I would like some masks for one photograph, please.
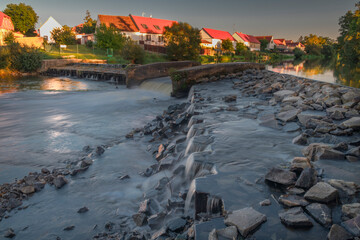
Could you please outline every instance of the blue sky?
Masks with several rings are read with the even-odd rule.
[[[86,10],[89,10],[95,19],[98,14],[121,15],[126,15],[131,14],[140,16],[144,12],[146,17],[151,15],[155,18],[162,18],[187,22],[196,27],[200,28],[205,27],[228,31],[232,33],[233,30],[255,35],[273,35],[277,38],[284,38],[297,40],[300,35],[304,36],[313,33],[334,38],[338,37],[338,19],[348,11],[354,9],[354,5],[359,0],[241,0],[132,0],[130,1],[120,0],[26,0],[18,1],[0,0],[0,11],[6,8],[6,4],[23,2],[26,4],[31,5],[40,17],[38,25],[44,22],[49,16],[53,16],[60,24],[65,25],[74,26],[82,22],[85,15]]]

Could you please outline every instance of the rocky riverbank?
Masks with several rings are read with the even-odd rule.
[[[329,239],[351,239],[360,235],[358,230],[360,209],[359,202],[359,164],[360,90],[275,73],[264,70],[247,70],[236,74],[231,74],[218,81],[193,86],[186,101],[182,104],[172,105],[154,120],[142,128],[135,129],[126,136],[127,141],[135,141],[144,144],[157,162],[140,172],[145,182],[136,187],[145,190],[139,202],[139,209],[126,221],[104,223],[105,231],[96,235],[93,239],[226,239],[251,238],[323,239],[328,235]],[[71,176],[86,171],[94,160],[100,157],[109,146],[85,147],[83,156],[63,169],[43,170],[39,173],[31,173],[26,177],[13,183],[0,186],[0,218],[6,218],[9,210],[22,208],[21,203],[48,183],[58,188],[63,187]],[[132,175],[121,175],[121,181],[132,181]],[[5,236],[14,237],[16,233],[9,229]],[[71,231],[76,226],[70,226],[66,231]]]

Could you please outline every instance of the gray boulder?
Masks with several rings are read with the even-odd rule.
[[[271,182],[281,184],[286,186],[295,184],[296,180],[296,174],[293,172],[277,168],[273,168],[266,174],[265,179]]]
[[[317,171],[312,168],[305,168],[301,173],[297,181],[296,182],[295,186],[299,188],[309,189],[310,188],[317,183]]]
[[[305,197],[305,199],[318,202],[327,203],[332,201],[335,200],[338,195],[338,191],[330,185],[324,182],[320,182],[318,183],[307,191],[304,197]]]
[[[354,218],[342,223],[343,227],[353,235],[353,236],[360,237],[360,215],[358,215],[358,216]]]
[[[310,214],[309,215],[313,217],[317,222],[326,227],[330,226],[332,222],[332,215],[331,210],[327,205],[318,203],[312,203],[306,207],[306,211]]]
[[[354,203],[350,204],[344,204],[342,207],[342,213],[344,217],[350,218],[354,218],[358,215],[360,215],[360,203]]]
[[[295,195],[281,195],[278,201],[282,204],[288,207],[297,207],[301,206],[304,207],[311,203],[309,203],[309,202],[302,197]]]
[[[54,186],[58,189],[62,188],[66,183],[67,185],[67,181],[64,176],[60,176],[56,177],[53,181]]]
[[[291,208],[288,210],[284,210],[279,213],[279,216],[282,223],[287,226],[292,227],[311,227],[314,225],[313,224],[310,220],[303,212],[302,208],[300,207],[294,207],[296,208]]]
[[[336,224],[333,224],[327,236],[328,240],[349,240],[353,239],[352,235],[348,232],[342,227]]]
[[[321,143],[312,143],[302,151],[305,157],[306,156],[309,160],[313,161],[322,160],[344,160],[345,158],[345,154],[339,151],[335,150],[329,145],[328,145]]]
[[[342,180],[332,179],[327,182],[331,185],[331,186],[339,190],[344,192],[350,196],[355,195],[358,191],[359,193],[360,188],[358,185],[353,182],[347,182]]]
[[[340,125],[345,128],[349,128],[356,129],[356,130],[360,129],[360,117],[352,117],[352,118],[346,121],[345,121]]]
[[[302,157],[295,157],[292,161],[290,170],[292,171],[300,172],[307,168],[311,168],[312,166],[308,158]]]
[[[278,91],[273,94],[276,101],[281,101],[285,98],[291,96],[295,94],[295,92],[291,90],[282,90]]]
[[[287,112],[282,112],[278,114],[277,114],[276,118],[279,120],[281,120],[283,122],[288,122],[293,121],[295,120],[297,116],[300,111],[301,110],[296,109],[295,110],[285,111]]]

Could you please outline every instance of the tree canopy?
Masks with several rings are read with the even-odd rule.
[[[229,39],[225,39],[224,41],[223,39],[221,46],[222,50],[226,52],[230,52],[234,50],[234,47],[232,41]]]
[[[248,48],[244,45],[245,44],[241,42],[237,42],[236,45],[235,51],[237,55],[243,54],[244,52],[248,51]]]
[[[3,12],[11,18],[14,25],[15,31],[18,31],[26,35],[32,35],[35,30],[35,25],[38,21],[38,16],[31,6],[22,3],[18,4],[8,4]]]
[[[201,46],[200,48],[201,39],[200,32],[198,28],[193,28],[190,24],[186,23],[178,22],[180,23],[175,23],[170,27],[165,27],[164,39],[166,40],[167,54],[170,60],[196,60],[200,54]]]
[[[265,51],[268,46],[269,43],[270,42],[265,39],[261,39],[259,40],[261,44],[260,47],[261,51]]]
[[[86,13],[86,15],[84,19],[84,23],[83,23],[82,27],[77,27],[76,30],[79,33],[83,33],[88,34],[95,33],[96,24],[96,20],[92,19],[89,10],[87,10]]]
[[[54,40],[57,45],[63,44],[65,45],[69,45],[76,44],[76,39],[75,35],[72,31],[71,28],[65,25],[61,28],[56,28],[52,31],[51,32],[52,39]]]
[[[103,49],[107,49],[111,48],[115,50],[119,50],[124,46],[125,42],[126,39],[122,33],[118,31],[115,27],[106,27],[106,25],[102,24],[98,29],[97,27],[95,34],[96,42],[96,46]]]

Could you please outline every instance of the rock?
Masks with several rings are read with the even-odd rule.
[[[313,225],[309,218],[304,214],[302,208],[300,207],[294,207],[296,208],[291,208],[288,210],[284,210],[279,213],[279,215],[281,222],[285,225],[289,227],[312,227]]]
[[[238,232],[236,227],[234,226],[230,226],[230,227],[219,229],[215,231],[216,233],[216,237],[220,239],[229,240],[238,239]]]
[[[235,102],[237,100],[237,96],[235,95],[229,95],[224,97],[224,101],[228,103],[231,102]]]
[[[11,228],[9,228],[4,235],[5,238],[12,238],[16,236],[16,234],[15,234],[13,229]]]
[[[279,102],[277,101],[282,101],[284,98],[289,97],[295,94],[295,92],[291,90],[282,90],[278,91],[273,94],[276,101]]]
[[[294,122],[289,122],[291,123],[287,123],[284,127],[283,130],[286,132],[295,132],[301,129],[299,125],[298,124]]]
[[[78,213],[82,214],[80,213],[84,213],[90,210],[86,207],[84,207],[80,208],[77,212]]]
[[[320,143],[312,143],[302,151],[305,157],[306,156],[309,160],[313,161],[322,160],[344,160],[345,158],[345,154],[336,150],[332,149],[333,148],[329,145],[324,144]]]
[[[140,206],[138,211],[139,213],[143,213],[149,216],[150,215],[152,215],[158,212],[159,210],[159,206],[155,199],[147,199],[140,203]]]
[[[268,199],[266,199],[262,201],[258,204],[261,206],[270,206],[271,205],[271,201]]]
[[[146,224],[147,222],[147,218],[146,214],[142,213],[137,213],[132,216],[132,217],[136,225],[140,227]]]
[[[160,145],[158,148],[158,151],[156,157],[155,157],[158,161],[162,159],[164,153],[166,148],[165,145],[161,144]]]
[[[170,231],[174,232],[179,233],[183,231],[187,223],[187,221],[185,219],[181,218],[178,218],[174,219],[168,222],[167,227]]]
[[[105,229],[109,231],[111,231],[113,228],[115,224],[116,223],[111,222],[107,222],[105,225]]]
[[[96,148],[95,152],[97,156],[101,156],[105,151],[105,149],[103,147],[100,146],[96,147]]]
[[[297,109],[293,110],[287,111],[286,112],[282,112],[278,114],[277,114],[276,118],[281,121],[284,122],[288,122],[293,121],[295,120],[297,116],[300,111]]]
[[[358,130],[360,129],[360,117],[352,117],[352,118],[348,120],[343,122],[341,125],[342,127],[346,128],[350,128]]]
[[[286,97],[281,101],[284,103],[295,103],[300,101],[301,100],[303,99],[301,97],[297,97],[291,96],[290,97]]]
[[[83,168],[89,167],[89,166],[93,164],[93,162],[90,158],[89,160],[82,160],[80,164],[80,167]]]
[[[168,169],[172,167],[175,160],[172,156],[168,156],[160,160],[160,162],[158,170],[161,171]]]
[[[155,240],[160,238],[161,237],[165,237],[160,239],[167,239],[168,235],[169,236],[166,230],[168,230],[164,227],[163,227],[152,235],[151,240]]]
[[[360,157],[360,147],[356,147],[351,149],[347,152],[348,155],[357,156],[355,157]]]
[[[229,214],[224,221],[226,225],[236,226],[239,231],[243,237],[245,237],[252,231],[262,224],[262,223],[266,221],[266,216],[249,207],[250,208],[246,208],[235,211]]]
[[[118,177],[120,180],[130,179],[130,176],[128,175],[125,175]]]
[[[292,142],[293,144],[302,145],[307,145],[308,143],[308,141],[307,134],[301,133],[303,134],[301,134],[293,139]]]
[[[27,186],[20,188],[20,191],[25,194],[31,194],[35,192],[35,188],[32,186]]]
[[[332,179],[327,182],[331,185],[331,186],[339,190],[344,192],[350,196],[355,195],[360,189],[358,185],[353,182],[348,182],[341,180]]]
[[[359,92],[355,91],[348,91],[348,92],[342,95],[341,97],[342,101],[345,104],[346,103],[355,101],[359,96]]]
[[[282,204],[286,206],[291,208],[292,207],[296,207],[300,206],[304,207],[308,205],[310,203],[307,201],[302,197],[295,195],[281,195],[278,201]]]
[[[347,155],[346,157],[346,161],[347,160],[350,162],[357,162],[359,159],[359,157],[351,156],[352,155]]]
[[[66,231],[70,231],[74,229],[76,227],[72,225],[72,226],[65,227],[63,230]]]
[[[317,183],[317,172],[312,168],[307,168],[303,170],[298,179],[296,182],[295,186],[299,188],[309,189],[310,188]]]
[[[170,180],[166,177],[164,177],[160,179],[155,188],[155,189],[159,191],[163,190],[166,185],[169,181]]]
[[[336,97],[331,97],[329,98],[328,98],[323,102],[329,107],[337,105],[340,105],[342,103],[340,98]]]
[[[326,227],[330,226],[332,222],[332,216],[331,209],[327,206],[324,204],[316,203],[312,203],[306,207],[306,211],[310,214],[309,215],[313,217],[317,222]]]
[[[64,176],[60,176],[56,177],[53,181],[53,183],[57,189],[58,189],[62,188],[66,183],[67,185],[67,181]]]
[[[292,194],[301,195],[305,193],[305,190],[298,188],[292,187],[288,187],[287,189],[287,193],[290,194]]]
[[[343,216],[347,217],[348,218],[354,218],[358,215],[360,215],[360,203],[353,203],[351,204],[344,204],[342,207],[342,212]]]
[[[333,224],[331,228],[329,234],[328,232],[327,239],[330,240],[349,240],[353,239],[352,235],[348,232],[342,227],[336,224]]]
[[[348,144],[344,142],[342,142],[338,144],[332,149],[339,151],[347,151],[348,149]]]
[[[173,197],[169,199],[168,200],[167,206],[168,210],[169,210],[173,208],[183,208],[185,205],[185,200],[180,197]]]
[[[345,116],[341,113],[343,112],[338,111],[334,111],[330,116],[331,119],[337,120],[341,120],[345,118]]]
[[[147,221],[150,228],[155,228],[159,226],[163,226],[163,220],[164,220],[166,216],[166,212],[160,212],[160,213],[152,215],[149,217],[148,217]]]
[[[42,168],[41,171],[42,173],[48,175],[46,174],[50,174],[50,171],[46,168]]]
[[[265,179],[271,182],[280,184],[288,186],[289,185],[295,184],[296,178],[296,174],[290,171],[285,170],[277,168],[273,168],[266,174]]]
[[[322,116],[310,114],[305,113],[301,113],[297,115],[298,119],[302,126],[306,126],[307,122],[311,119],[321,119],[322,117]]]
[[[338,195],[338,191],[330,185],[324,182],[320,182],[318,183],[307,191],[304,197],[305,197],[305,199],[318,202],[327,203],[332,201],[335,200]]]
[[[236,107],[234,106],[230,106],[226,108],[227,111],[231,111],[236,112],[234,111],[238,111],[240,110]]]
[[[292,160],[291,167],[291,171],[300,172],[307,168],[311,168],[312,166],[308,158],[302,157],[296,157]]]
[[[209,233],[208,240],[218,240],[218,236],[216,230],[217,229],[214,229]]]
[[[356,237],[360,237],[360,215],[358,215],[358,216],[354,218],[342,223],[343,227],[348,231],[354,236]]]

